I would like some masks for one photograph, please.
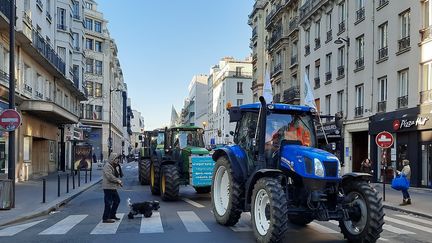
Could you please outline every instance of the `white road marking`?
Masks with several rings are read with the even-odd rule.
[[[186,228],[188,232],[210,232],[210,230],[208,228],[201,220],[193,211],[179,211],[177,213]]]
[[[384,238],[380,237],[382,238],[377,239],[379,240],[388,242],[386,241],[390,241],[388,239]]]
[[[321,233],[335,234],[339,234],[340,233],[336,231],[327,227],[326,227],[314,222],[312,222],[308,224],[310,225],[308,226],[311,226],[311,228]]]
[[[400,234],[416,234],[416,233],[402,229],[392,226],[393,225],[384,224],[383,227],[383,229],[389,231],[393,233]]]
[[[192,205],[193,206],[194,206],[198,208],[204,208],[205,206],[189,199],[187,198],[182,198],[182,200]]]
[[[160,213],[158,212],[153,212],[153,215],[149,218],[142,217],[141,221],[140,232],[141,233],[163,233],[164,231],[163,226],[161,220]]]
[[[44,219],[45,220],[41,220],[24,224],[17,225],[8,227],[1,230],[0,231],[0,236],[14,236],[14,235],[23,231],[31,227],[44,221],[46,220]]]
[[[124,216],[124,213],[118,213],[117,216],[121,219],[113,223],[103,223],[102,221],[94,228],[90,234],[115,234]]]
[[[230,229],[234,231],[235,232],[248,232],[253,231],[252,227],[251,226],[251,216],[250,212],[243,212],[239,221],[236,225],[230,227]]]
[[[428,220],[423,219],[414,217],[413,216],[405,215],[395,215],[395,216],[403,218],[414,221],[425,224],[430,225],[432,225],[432,222]]]
[[[65,234],[84,219],[88,216],[86,215],[70,215],[64,219],[47,229],[38,234],[43,235],[58,235]]]
[[[432,228],[427,227],[416,224],[415,224],[400,220],[389,217],[384,217],[384,220],[387,221],[395,223],[401,225],[409,227],[426,232],[431,233],[432,233]]]

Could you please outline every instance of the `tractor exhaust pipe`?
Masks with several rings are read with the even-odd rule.
[[[266,168],[265,159],[265,133],[266,129],[267,111],[267,106],[265,98],[261,95],[259,98],[261,105],[259,113],[257,131],[256,129],[255,136],[255,140],[258,141],[258,165],[259,169],[264,168]]]

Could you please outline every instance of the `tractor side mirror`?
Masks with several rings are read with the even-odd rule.
[[[234,136],[234,132],[232,131],[231,131],[228,133],[232,136]]]

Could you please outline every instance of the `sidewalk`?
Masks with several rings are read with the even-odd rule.
[[[35,180],[31,180],[24,182],[17,182],[15,188],[15,208],[8,210],[0,210],[0,226],[14,223],[31,218],[46,214],[57,209],[72,199],[88,189],[102,180],[102,170],[97,168],[96,164],[93,164],[92,177],[90,182],[90,172],[87,173],[87,183],[85,183],[85,172],[80,172],[80,185],[78,188],[78,175],[75,175],[75,189],[73,189],[73,180],[71,171],[63,172],[53,173],[45,177]],[[46,179],[46,203],[42,203],[43,199],[43,179]],[[58,175],[60,175],[60,197],[58,197]],[[67,177],[69,173],[69,193],[67,193]]]
[[[384,207],[389,209],[396,210],[432,219],[432,207],[431,203],[432,199],[432,189],[422,188],[418,188],[410,187],[409,192],[412,201],[412,205],[401,206],[398,204],[402,203],[402,193],[391,188],[390,184],[386,184],[385,191],[385,199],[386,199],[383,203]],[[378,183],[372,183],[373,187],[378,190],[381,196],[383,196],[383,185]]]

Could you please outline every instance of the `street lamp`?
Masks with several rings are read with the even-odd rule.
[[[110,89],[109,109],[109,130],[108,147],[108,156],[110,156],[112,152],[112,92],[122,92],[122,90],[118,88],[114,89]]]

